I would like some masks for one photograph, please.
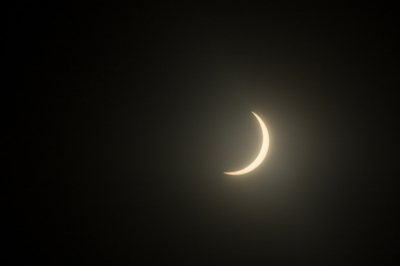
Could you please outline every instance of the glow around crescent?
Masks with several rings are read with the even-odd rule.
[[[258,115],[253,112],[252,112],[258,120],[261,126],[263,137],[263,141],[261,149],[258,156],[257,157],[250,165],[243,169],[235,172],[224,172],[225,174],[232,175],[240,175],[245,174],[253,170],[259,166],[265,158],[268,151],[269,145],[269,135],[266,127],[264,123]]]

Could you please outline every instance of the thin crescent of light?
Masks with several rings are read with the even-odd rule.
[[[266,127],[264,123],[258,115],[253,112],[252,112],[258,120],[261,126],[263,137],[263,141],[261,149],[258,156],[257,157],[250,165],[243,169],[235,172],[224,172],[225,174],[232,175],[240,175],[245,174],[253,170],[259,166],[265,158],[268,151],[269,145],[269,135]]]

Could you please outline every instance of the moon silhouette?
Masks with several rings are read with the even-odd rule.
[[[263,161],[265,158],[268,151],[269,145],[269,135],[266,127],[264,123],[258,115],[253,112],[252,112],[259,122],[262,130],[263,138],[263,142],[258,156],[257,157],[250,165],[243,169],[235,172],[224,172],[225,174],[232,175],[242,175],[247,173],[253,170],[259,166]]]

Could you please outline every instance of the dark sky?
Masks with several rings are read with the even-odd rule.
[[[397,91],[399,87],[399,23],[394,6],[357,4],[342,6],[291,4],[272,5],[204,4],[153,3],[131,4],[78,4],[67,1],[21,1],[9,10],[3,40],[6,45],[4,108],[5,122],[3,143],[7,173],[4,186],[9,192],[4,202],[10,211],[5,220],[6,259],[56,265],[139,265],[158,263],[180,265],[348,265],[365,264],[384,265],[394,260],[399,247],[395,217],[398,212],[398,136],[396,132],[399,114]],[[265,161],[256,170],[240,178],[224,175],[223,171],[236,171],[248,165],[258,154],[262,139],[260,128],[251,111],[256,112],[265,122],[270,132],[270,148]]]

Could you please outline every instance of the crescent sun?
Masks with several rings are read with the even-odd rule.
[[[225,174],[232,175],[240,175],[245,174],[253,170],[259,166],[263,161],[265,158],[268,151],[269,145],[269,135],[266,127],[264,123],[258,115],[253,112],[252,112],[257,119],[260,124],[262,130],[263,140],[262,146],[258,156],[257,157],[250,165],[243,169],[235,172],[224,172]]]

